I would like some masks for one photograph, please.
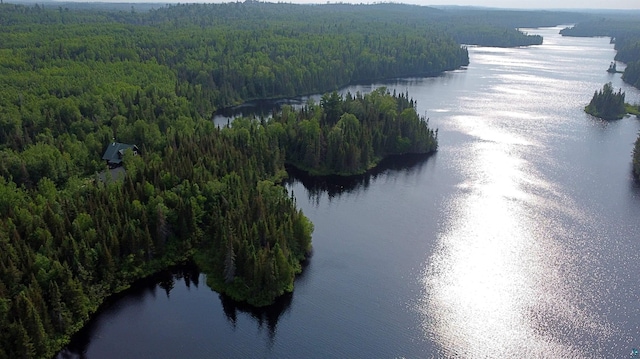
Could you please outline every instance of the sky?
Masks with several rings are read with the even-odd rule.
[[[521,9],[640,9],[640,0],[611,0],[607,1],[597,0],[541,0],[531,1],[503,0],[390,0],[330,0],[331,3],[337,2],[360,3],[387,2],[395,2],[430,6],[433,5],[450,5],[473,6]],[[282,0],[283,2],[304,3],[326,3],[326,1],[318,0]],[[278,2],[278,0],[265,0],[271,2]],[[224,1],[214,1],[218,3]]]
[[[625,9],[640,10],[640,0],[610,0],[606,1],[600,0],[537,0],[533,1],[529,0],[522,1],[514,0],[327,0],[258,0],[266,2],[279,2],[303,4],[346,3],[365,3],[363,4],[393,2],[429,6],[445,5],[448,6],[472,6],[513,9]],[[245,0],[53,0],[59,1],[98,2],[109,2],[132,3],[147,2],[164,4],[169,3],[212,3],[241,2]]]
[[[440,0],[436,2],[441,5],[464,5],[509,8],[528,8],[543,9],[547,8],[552,9],[573,9],[577,8],[582,9],[640,9],[640,0],[612,0],[608,1],[596,0],[548,0],[526,1],[504,0]],[[417,4],[421,2],[425,5],[425,1],[413,0]]]
[[[475,6],[505,8],[524,9],[640,9],[640,0],[611,0],[607,1],[597,0],[541,0],[531,1],[503,0],[328,0],[332,3],[338,2],[357,3],[394,2],[421,5],[452,5]],[[262,0],[260,1],[275,2],[308,3],[326,3],[326,0]],[[183,3],[198,2],[231,2],[220,0],[174,0]],[[139,1],[145,1],[157,2],[152,0],[136,0]]]

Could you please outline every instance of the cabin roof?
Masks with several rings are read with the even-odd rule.
[[[137,146],[132,144],[128,144],[113,142],[108,146],[103,155],[102,159],[114,164],[118,164],[122,162],[124,155],[124,151],[128,149],[132,149],[137,151]]]

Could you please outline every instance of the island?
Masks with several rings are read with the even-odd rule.
[[[607,72],[612,74],[617,73],[623,73],[623,71],[621,71],[617,70],[617,66],[615,61],[612,61],[608,69],[607,68]]]
[[[620,88],[616,94],[611,83],[611,81],[603,86],[603,90],[596,90],[589,104],[585,108],[585,112],[593,116],[607,120],[614,120],[623,118],[628,113],[625,104],[625,95]]]

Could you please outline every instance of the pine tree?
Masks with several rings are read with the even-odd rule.
[[[231,235],[228,235],[226,241],[227,245],[224,262],[224,271],[223,276],[225,283],[229,284],[233,282],[235,277],[236,269],[236,265],[235,260],[236,258],[233,247],[233,243]]]

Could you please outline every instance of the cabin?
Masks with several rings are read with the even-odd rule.
[[[124,156],[125,150],[131,149],[136,156],[140,151],[136,145],[113,142],[108,146],[103,155],[102,159],[106,161],[110,169],[111,168],[115,168],[121,166]]]

